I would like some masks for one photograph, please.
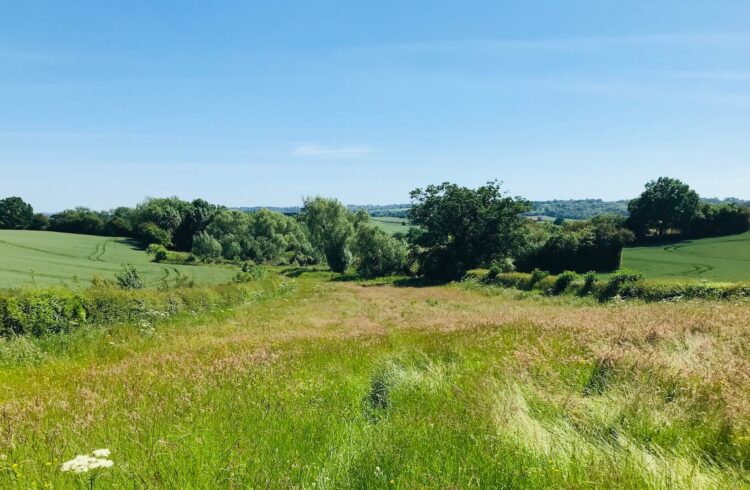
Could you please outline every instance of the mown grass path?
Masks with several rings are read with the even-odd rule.
[[[73,488],[87,480],[59,473],[60,462],[101,447],[111,448],[116,467],[103,471],[95,483],[100,488],[420,488],[513,487],[736,488],[749,485],[747,466],[750,460],[749,304],[712,303],[599,305],[569,298],[532,298],[493,288],[364,286],[303,274],[286,293],[225,313],[220,318],[187,321],[144,334],[135,326],[88,334],[63,344],[40,344],[53,353],[40,365],[3,370],[0,385],[0,481],[2,487],[54,484],[54,488]]]

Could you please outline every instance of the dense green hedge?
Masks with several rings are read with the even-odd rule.
[[[258,285],[231,284],[218,286],[197,288],[182,288],[165,291],[149,290],[124,290],[113,287],[93,287],[83,291],[73,291],[64,288],[32,289],[0,292],[0,337],[10,337],[20,335],[40,336],[51,333],[66,333],[84,325],[104,326],[145,321],[150,323],[184,313],[201,313],[237,305],[263,293]],[[263,286],[266,290],[277,287],[272,282]]]
[[[655,301],[685,299],[713,299],[750,298],[750,283],[709,282],[705,281],[680,281],[645,279],[638,272],[623,270],[602,278],[597,278],[595,274],[577,275],[566,271],[558,276],[548,276],[536,271],[529,273],[516,272],[493,275],[480,271],[472,271],[467,278],[489,284],[529,291],[539,291],[549,295],[566,294],[595,297],[602,301],[606,301],[615,297],[638,299],[646,301]]]

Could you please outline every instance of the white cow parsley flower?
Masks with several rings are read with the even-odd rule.
[[[62,464],[61,471],[66,472],[71,472],[77,474],[85,473],[95,469],[112,467],[114,464],[113,460],[107,459],[111,452],[107,449],[98,449],[93,452],[92,455],[78,455],[73,459]]]

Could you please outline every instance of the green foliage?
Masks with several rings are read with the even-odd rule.
[[[612,214],[623,216],[628,216],[628,201],[624,200],[616,201],[604,201],[600,199],[556,200],[547,201],[532,201],[532,211],[525,213],[529,216],[547,216],[552,218],[556,218],[570,220],[587,220],[599,215]]]
[[[212,237],[211,235],[204,231],[196,235],[193,239],[192,253],[201,259],[205,261],[215,260],[221,257],[222,251],[222,247],[218,240]]]
[[[543,272],[535,277],[529,273],[501,273],[493,277],[488,274],[484,276],[483,282],[494,285],[528,291],[537,291],[550,294],[575,294],[579,296],[592,296],[601,301],[607,301],[617,296],[624,299],[638,299],[650,302],[689,299],[722,300],[741,298],[750,298],[750,283],[728,283],[687,280],[660,280],[644,279],[638,271],[621,270],[613,274],[604,282],[600,282],[596,273],[590,272],[582,276],[582,282],[576,279],[576,275],[560,279],[567,274],[545,277]],[[568,284],[564,290],[561,289],[563,282]]]
[[[147,248],[147,252],[154,257],[154,262],[161,262],[165,261],[168,257],[168,253],[167,249],[163,246],[158,244],[150,244]]]
[[[31,225],[34,215],[32,206],[19,197],[10,197],[0,200],[0,229],[26,229]]]
[[[28,227],[29,230],[33,230],[40,231],[48,229],[50,221],[49,217],[46,214],[39,213],[34,214],[30,223]]]
[[[87,316],[82,297],[78,294],[63,288],[54,289],[26,290],[6,298],[0,299],[0,336],[7,337],[17,335],[24,335],[39,336],[49,333],[60,333],[67,332],[83,323]]]
[[[549,276],[549,272],[538,269],[534,269],[531,273],[528,282],[527,289],[531,290],[543,280]]]
[[[345,272],[351,263],[352,257],[349,246],[354,230],[347,208],[337,200],[317,197],[305,199],[301,214],[302,221],[306,224],[310,238],[310,242],[315,249],[325,257],[328,264],[332,271],[341,273]]]
[[[267,277],[269,273],[268,267],[256,264],[250,261],[244,262],[232,280],[236,283],[243,283],[263,279]]]
[[[580,295],[583,296],[590,294],[593,290],[598,280],[598,276],[596,272],[592,271],[587,271],[583,276],[583,283],[579,292]]]
[[[554,284],[552,288],[552,293],[555,295],[563,294],[573,283],[573,282],[577,280],[578,276],[575,272],[569,271],[564,271],[556,277]]]
[[[355,266],[359,274],[365,277],[374,277],[407,272],[408,267],[408,250],[406,244],[402,241],[394,238],[378,227],[364,222],[357,227],[352,245],[352,249],[356,257]]]
[[[533,229],[526,246],[517,261],[519,270],[526,271],[536,268],[547,270],[555,275],[565,270],[570,270],[582,273],[589,270],[604,272],[615,270],[620,267],[623,247],[634,240],[633,233],[624,227],[624,218],[612,215],[596,217],[589,221],[571,222],[554,226],[546,224],[528,224]]]
[[[455,279],[461,277],[466,271],[489,263],[500,258],[514,256],[523,244],[523,230],[526,220],[520,214],[529,210],[528,202],[520,198],[513,198],[503,194],[498,182],[490,182],[476,189],[471,189],[447,182],[412,191],[411,196],[413,203],[409,216],[414,227],[410,233],[410,240],[414,246],[421,273],[430,278],[443,279]]]
[[[699,212],[700,199],[697,193],[686,184],[676,179],[661,176],[658,180],[647,182],[645,191],[638,197],[630,201],[628,205],[629,216],[628,221],[629,227],[640,237],[647,236],[654,232],[661,237],[671,230],[687,231]]]
[[[49,226],[51,231],[97,235],[104,235],[105,221],[105,214],[83,207],[77,207],[77,208],[66,210],[51,216]]]
[[[750,208],[746,205],[739,205],[734,203],[718,204],[713,204],[703,203],[698,214],[691,223],[687,235],[691,237],[712,237],[738,234],[746,232],[750,229]]]
[[[625,297],[635,296],[632,288],[634,284],[643,279],[643,274],[638,271],[626,269],[622,269],[617,271],[610,276],[604,288],[600,294],[600,299],[608,299],[618,295]]]
[[[252,260],[259,263],[291,264],[306,265],[316,263],[318,259],[302,225],[295,219],[273,211],[261,210],[251,213],[236,211],[222,210],[216,214],[206,231],[220,242],[222,249],[221,255],[228,260]]]
[[[186,277],[186,283],[163,291],[119,288],[106,281],[98,281],[96,286],[76,292],[64,288],[34,289],[6,292],[0,295],[0,338],[15,338],[19,336],[42,337],[51,334],[70,333],[85,326],[102,327],[125,323],[156,323],[182,313],[202,313],[242,303],[255,294],[243,286],[227,285],[200,288],[192,286]],[[39,356],[24,345],[14,347],[13,351],[3,352],[9,347],[0,340],[0,362],[9,357],[23,358],[30,362]],[[243,283],[264,278],[267,272],[260,269],[247,270],[248,277]]]
[[[122,289],[144,289],[144,284],[141,275],[133,264],[126,264],[121,272],[116,274],[116,279],[118,286]]]
[[[139,224],[138,228],[140,237],[145,245],[156,244],[166,247],[172,246],[172,236],[169,231],[161,228],[157,225],[150,222]]]

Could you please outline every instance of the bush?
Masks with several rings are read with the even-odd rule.
[[[634,237],[632,232],[624,228],[623,218],[615,216],[599,216],[585,222],[574,222],[555,227],[545,224],[533,224],[527,246],[517,259],[518,269],[527,272],[535,268],[546,270],[554,274],[561,274],[565,269],[581,273],[590,270],[602,272],[613,271],[620,267],[622,250],[625,245],[633,241]]]
[[[167,249],[163,246],[155,243],[151,243],[147,248],[147,252],[154,257],[154,262],[162,262],[168,258],[168,253]]]
[[[625,297],[631,297],[635,296],[632,292],[632,288],[634,284],[643,279],[642,273],[638,271],[626,269],[621,269],[611,275],[606,285],[600,295],[600,299],[608,299],[613,297],[618,294]]]
[[[82,298],[77,294],[67,289],[46,289],[44,290],[28,290],[4,300],[2,310],[2,322],[0,334],[5,337],[16,335],[29,335],[38,336],[48,333],[58,333],[67,332],[75,326],[83,323],[86,319],[86,311],[84,307]]]
[[[405,243],[390,236],[381,229],[369,224],[361,224],[356,231],[353,243],[353,250],[356,256],[356,267],[359,274],[365,277],[374,277],[392,274],[404,273],[407,269],[408,252]]]
[[[515,266],[511,258],[505,258],[505,259],[494,261],[490,267],[488,273],[488,277],[492,279],[496,277],[502,273],[509,273],[515,271]]]
[[[137,270],[131,263],[124,266],[122,271],[116,274],[116,279],[118,286],[122,289],[143,289],[144,284],[139,272]]]
[[[658,301],[686,299],[696,299],[719,300],[735,298],[750,298],[750,284],[744,283],[715,283],[703,281],[679,281],[649,280],[643,279],[641,273],[634,271],[622,270],[612,275],[605,284],[598,286],[598,275],[593,272],[586,273],[577,294],[581,296],[593,294],[601,301],[605,301],[619,295],[624,298],[640,299],[651,302]],[[515,272],[513,273],[502,273],[493,278],[487,274],[484,278],[484,282],[510,288],[525,290],[533,289],[553,293],[560,276],[552,280],[552,277],[532,278],[532,274]],[[559,293],[572,292],[572,288]]]
[[[279,286],[267,291],[260,291],[239,285],[224,285],[209,287],[171,289],[167,291],[149,290],[119,289],[113,282],[99,281],[96,286],[77,292],[62,288],[24,290],[16,292],[4,292],[5,296],[0,295],[0,338],[14,339],[23,335],[38,337],[50,334],[65,334],[84,326],[101,327],[123,324],[147,323],[151,325],[183,313],[201,313],[235,305],[271,291],[292,291],[288,286]],[[0,365],[6,360],[10,362],[33,361],[39,356],[27,349],[25,344],[11,345],[0,340]]]
[[[596,272],[590,271],[583,275],[583,284],[579,292],[580,295],[583,296],[590,294],[593,290],[598,280],[598,276]]]
[[[557,277],[552,288],[552,294],[557,295],[564,293],[567,289],[578,277],[577,273],[570,271],[565,271],[557,276]]]
[[[251,260],[247,262],[243,263],[240,269],[233,278],[234,283],[242,283],[265,278],[268,274],[268,270],[265,266],[254,264]]]
[[[548,272],[538,269],[534,269],[531,273],[529,279],[527,287],[528,291],[534,289],[534,286],[541,282],[541,281],[549,276]]]

